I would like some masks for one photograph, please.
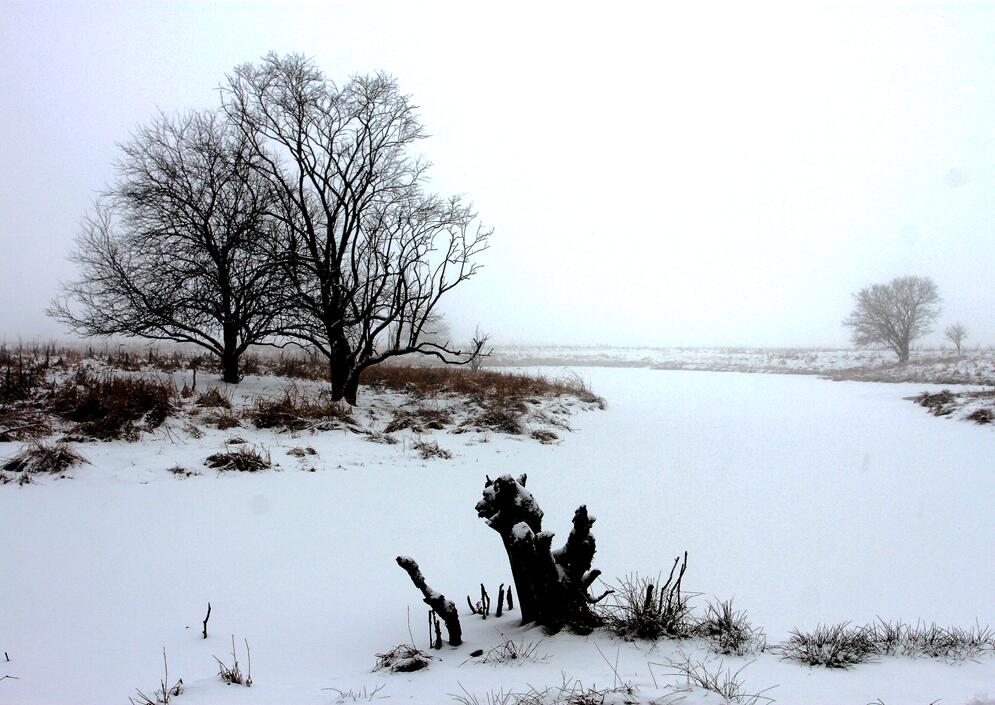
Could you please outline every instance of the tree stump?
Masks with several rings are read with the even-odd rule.
[[[595,599],[587,591],[601,572],[590,568],[596,549],[595,540],[590,530],[595,520],[583,505],[575,511],[572,529],[563,547],[553,550],[551,546],[554,534],[541,529],[543,512],[525,486],[527,476],[523,475],[517,480],[508,474],[493,480],[487,479],[481,501],[475,506],[479,516],[500,535],[508,556],[517,593],[523,623],[535,622],[553,633],[565,627],[579,633],[587,633],[602,623],[591,607],[611,591]]]

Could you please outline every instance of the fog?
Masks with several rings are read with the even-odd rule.
[[[764,5],[646,8],[642,4],[390,3],[4,3],[0,21],[0,65],[4,66],[0,147],[0,336],[8,340],[62,335],[43,310],[75,268],[66,260],[82,216],[112,177],[119,144],[157,112],[215,106],[217,86],[234,66],[272,51],[308,53],[333,80],[380,70],[392,73],[417,105],[430,137],[418,146],[433,165],[433,188],[467,194],[495,233],[480,275],[453,292],[443,307],[455,333],[465,336],[478,323],[501,344],[846,346],[849,333],[841,326],[856,288],[905,274],[931,275],[939,287],[945,311],[929,342],[940,343],[943,324],[960,319],[969,329],[968,345],[995,343],[995,122],[995,4]]]

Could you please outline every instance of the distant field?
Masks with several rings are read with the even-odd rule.
[[[995,385],[995,352],[991,349],[975,349],[958,356],[948,349],[925,349],[912,352],[910,363],[898,364],[893,353],[881,350],[829,349],[592,347],[544,346],[508,346],[497,348],[488,363],[493,366],[576,365],[607,367],[646,367],[665,370],[725,371],[784,374],[813,374],[838,379],[887,382],[915,382],[939,384],[968,384]]]

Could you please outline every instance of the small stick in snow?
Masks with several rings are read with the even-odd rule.
[[[5,650],[4,654],[6,661],[6,662],[10,662],[10,659],[8,654]]]
[[[206,617],[203,621],[203,638],[206,639],[208,635],[207,628],[208,621],[210,617],[211,613],[211,604],[209,601],[208,605]]]
[[[507,608],[510,612],[514,607],[512,597],[512,587],[513,583],[509,583],[509,586],[507,592]]]
[[[478,611],[471,601],[471,600],[468,595],[466,598],[467,602],[472,614],[478,614]]]
[[[481,592],[481,613],[484,619],[486,619],[490,612],[490,599],[487,593],[483,583],[482,582],[480,586]]]
[[[495,616],[499,618],[502,614],[504,598],[504,584],[500,584],[498,595],[498,604],[496,610]]]

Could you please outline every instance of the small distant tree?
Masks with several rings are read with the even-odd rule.
[[[854,294],[855,308],[842,324],[852,329],[852,340],[857,346],[883,345],[896,353],[900,362],[908,362],[911,343],[930,332],[940,312],[940,299],[936,285],[929,277],[903,276],[894,279],[886,284],[875,284],[864,288]]]
[[[958,357],[962,352],[962,345],[967,336],[967,329],[962,323],[958,322],[947,326],[944,332],[944,337],[955,346]]]
[[[480,371],[485,358],[490,356],[491,350],[484,351],[490,339],[490,334],[481,331],[479,326],[476,326],[474,334],[469,348],[478,352],[476,353],[469,363],[470,369],[474,372]]]

